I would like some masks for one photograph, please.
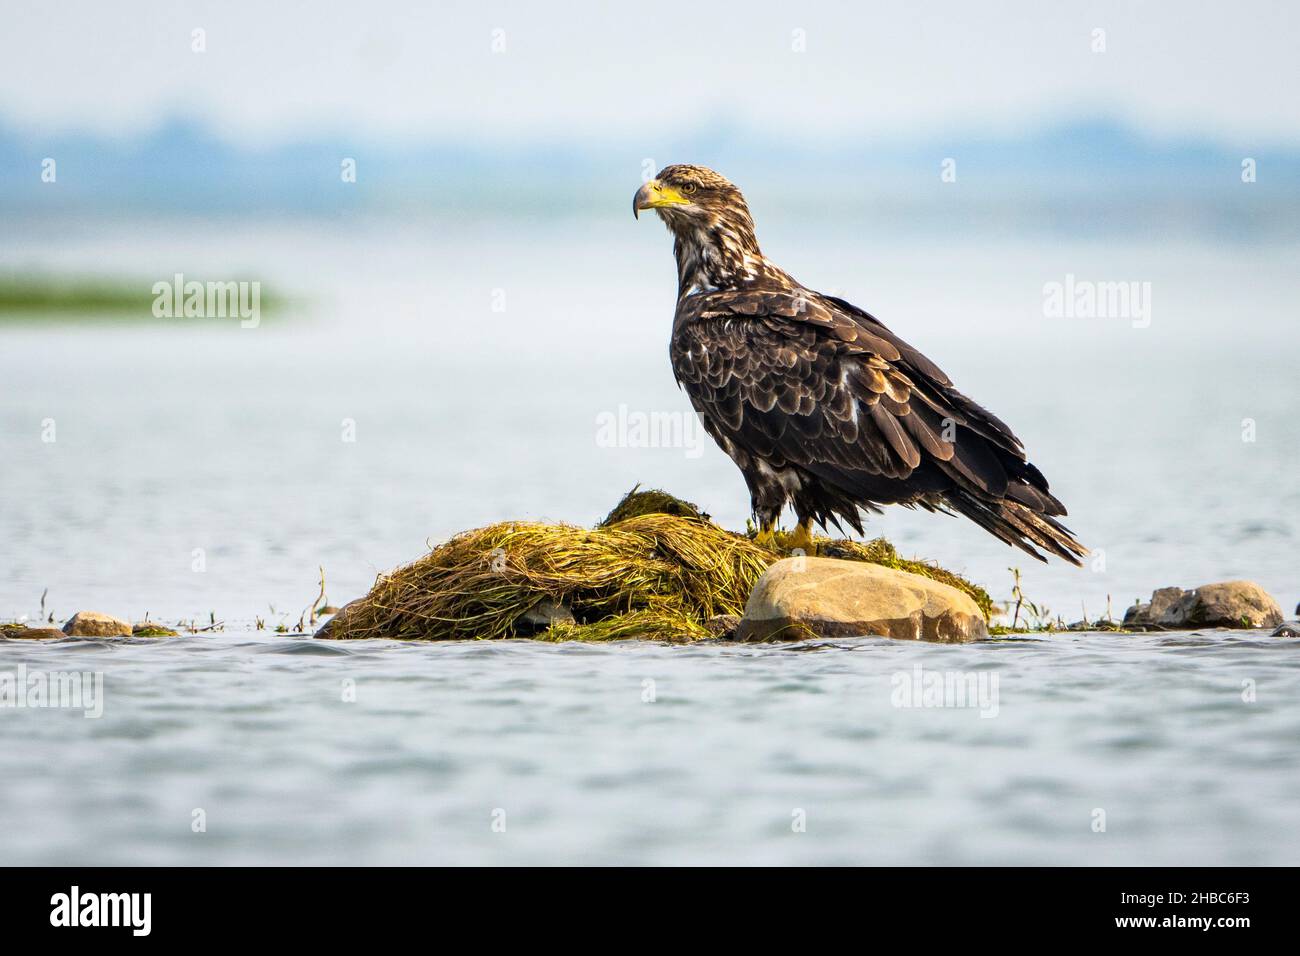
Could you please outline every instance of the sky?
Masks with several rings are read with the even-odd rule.
[[[407,139],[486,143],[567,143],[583,139],[616,139],[633,144],[720,125],[817,140],[931,136],[953,128],[1001,135],[1090,115],[1105,115],[1153,136],[1204,136],[1235,147],[1267,142],[1300,143],[1299,4],[1275,2],[1045,2],[880,4],[756,0],[689,4],[470,2],[283,2],[146,0],[135,2],[6,0],[0,42],[0,123],[38,134],[73,131],[131,137],[179,118],[254,150],[340,128],[388,142]],[[203,30],[203,52],[195,52],[195,29]]]

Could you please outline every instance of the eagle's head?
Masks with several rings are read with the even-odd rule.
[[[702,227],[723,219],[739,218],[748,223],[752,232],[752,221],[743,196],[737,187],[718,173],[706,167],[686,164],[668,165],[636,192],[634,199],[634,217],[643,209],[654,209],[670,229]]]
[[[643,184],[633,198],[634,215],[645,209],[653,209],[673,234],[682,293],[730,287],[753,277],[763,271],[764,261],[755,236],[754,224],[744,197],[736,186],[715,171],[703,166],[677,164],[667,166],[653,179]]]

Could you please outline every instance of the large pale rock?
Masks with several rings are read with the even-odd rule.
[[[63,633],[72,636],[97,637],[131,636],[132,632],[132,624],[104,613],[93,611],[76,612],[63,626]]]
[[[1163,588],[1154,592],[1151,603],[1146,605],[1136,604],[1126,612],[1124,625],[1168,629],[1209,627],[1252,628],[1276,627],[1283,622],[1283,615],[1277,602],[1257,584],[1249,581],[1230,581],[1205,585],[1187,591],[1177,588]]]
[[[736,639],[744,641],[873,635],[903,639],[945,642],[966,642],[988,638],[986,623],[974,600],[954,587],[917,575],[864,562],[812,557],[793,557],[776,562],[759,578],[747,602],[745,615],[737,630]]]

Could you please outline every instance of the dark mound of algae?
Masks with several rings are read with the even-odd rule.
[[[330,639],[394,638],[431,640],[536,637],[540,639],[597,641],[633,638],[686,642],[714,637],[704,623],[715,615],[741,615],[753,585],[770,564],[789,554],[789,535],[778,533],[774,548],[762,546],[749,537],[720,528],[695,506],[661,491],[632,489],[596,528],[529,522],[505,522],[459,534],[415,562],[380,576],[369,594],[345,608],[317,634]],[[994,606],[985,590],[931,563],[902,559],[884,538],[868,542],[817,539],[818,555],[875,563],[942,581],[970,594],[988,618]],[[547,604],[572,611],[536,634],[524,623],[527,613]]]

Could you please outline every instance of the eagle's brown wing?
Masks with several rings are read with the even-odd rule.
[[[939,368],[867,314],[844,302],[801,289],[760,288],[725,291],[694,297],[679,312],[670,349],[674,370],[709,432],[740,467],[758,500],[764,487],[780,490],[782,475],[796,508],[822,522],[843,520],[862,533],[858,510],[892,502],[963,513],[1002,539],[1039,557],[1035,544],[1073,562],[1086,551],[1052,517],[1066,513],[1039,471],[1026,461],[1020,442],[1005,424],[957,391]]]

